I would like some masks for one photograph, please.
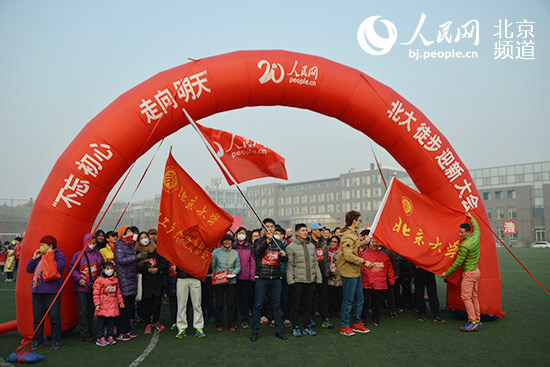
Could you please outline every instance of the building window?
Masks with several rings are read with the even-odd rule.
[[[511,219],[517,219],[517,210],[514,206],[513,208],[508,208],[508,218]]]
[[[320,202],[324,202],[325,200],[325,194],[323,193],[319,194],[318,195],[318,201]]]
[[[495,199],[499,200],[502,199],[503,199],[503,192],[501,191],[496,191],[495,194]]]
[[[301,214],[303,215],[307,215],[307,207],[303,206],[302,208],[301,206]]]
[[[518,183],[523,183],[525,181],[525,177],[524,174],[516,174],[515,177],[515,181]]]
[[[301,203],[304,204],[308,203],[307,202],[307,195],[302,195],[301,199]]]
[[[293,210],[293,214],[297,215],[298,213],[299,215],[299,207],[294,207]]]
[[[508,190],[507,193],[507,198],[510,199],[516,199],[516,190]]]
[[[517,240],[518,238],[518,234],[516,233],[510,233],[509,235],[509,239],[512,240]]]
[[[484,192],[483,195],[483,200],[486,201],[490,200],[490,192]]]
[[[502,208],[495,208],[496,212],[496,216],[497,218],[495,219],[504,219],[504,209]]]
[[[323,205],[319,205],[318,208],[318,213],[321,214],[325,212],[325,206]]]
[[[370,185],[371,183],[371,177],[369,176],[367,176],[366,181],[367,185]]]
[[[309,214],[316,214],[316,208],[315,206],[311,206],[309,209]]]
[[[328,206],[327,204],[327,211],[328,213],[332,213],[334,210],[334,206],[333,204],[329,204]]]
[[[491,209],[487,209],[487,215],[489,220],[493,219],[492,218],[492,213]]]

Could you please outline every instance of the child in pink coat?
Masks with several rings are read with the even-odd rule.
[[[380,251],[381,245],[373,238],[372,238],[367,249],[362,252],[360,256],[374,265],[369,268],[362,266],[362,284],[364,296],[363,318],[366,318],[366,313],[371,302],[372,306],[372,323],[375,327],[380,325],[380,315],[384,299],[385,292],[388,286],[388,282],[393,286],[395,281],[393,267],[389,258],[384,252]]]
[[[100,346],[112,345],[116,343],[113,337],[114,333],[114,318],[119,315],[119,308],[125,307],[118,282],[118,280],[114,275],[114,265],[111,261],[103,264],[103,270],[101,276],[96,279],[93,288],[93,299],[95,307],[95,314],[97,317],[97,339],[96,344]],[[107,339],[105,339],[105,326],[107,329]]]

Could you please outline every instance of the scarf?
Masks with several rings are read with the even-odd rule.
[[[33,289],[37,287],[38,283],[39,280],[42,275],[43,267],[43,263],[41,259],[37,266],[33,275],[33,283],[32,287]]]

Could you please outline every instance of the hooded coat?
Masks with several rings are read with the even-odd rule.
[[[86,246],[83,254],[78,264],[71,273],[71,277],[74,281],[74,285],[73,288],[75,292],[82,292],[87,293],[92,291],[90,284],[94,282],[100,274],[103,263],[103,258],[97,248],[91,249],[87,246],[87,244],[92,234],[86,234],[83,239],[83,246]],[[70,262],[68,269],[72,269],[82,250],[75,252]],[[82,287],[79,283],[81,279],[85,279],[85,285]],[[91,279],[90,281],[89,270],[90,269],[92,273]],[[88,260],[89,262],[89,267],[88,266]]]

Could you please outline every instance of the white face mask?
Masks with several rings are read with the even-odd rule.
[[[105,275],[110,276],[112,276],[114,272],[114,269],[107,269],[103,272],[105,272]]]
[[[137,241],[138,237],[138,234],[133,234],[133,241]]]
[[[140,240],[140,244],[144,246],[147,246],[150,242],[151,241],[147,238],[144,238]]]
[[[238,241],[242,241],[241,242],[245,240],[246,239],[246,235],[244,234],[238,234],[237,237]]]
[[[94,244],[89,244],[88,246],[91,250],[95,249],[96,245]]]
[[[278,240],[282,240],[281,239],[280,235],[274,235],[273,237]]]

